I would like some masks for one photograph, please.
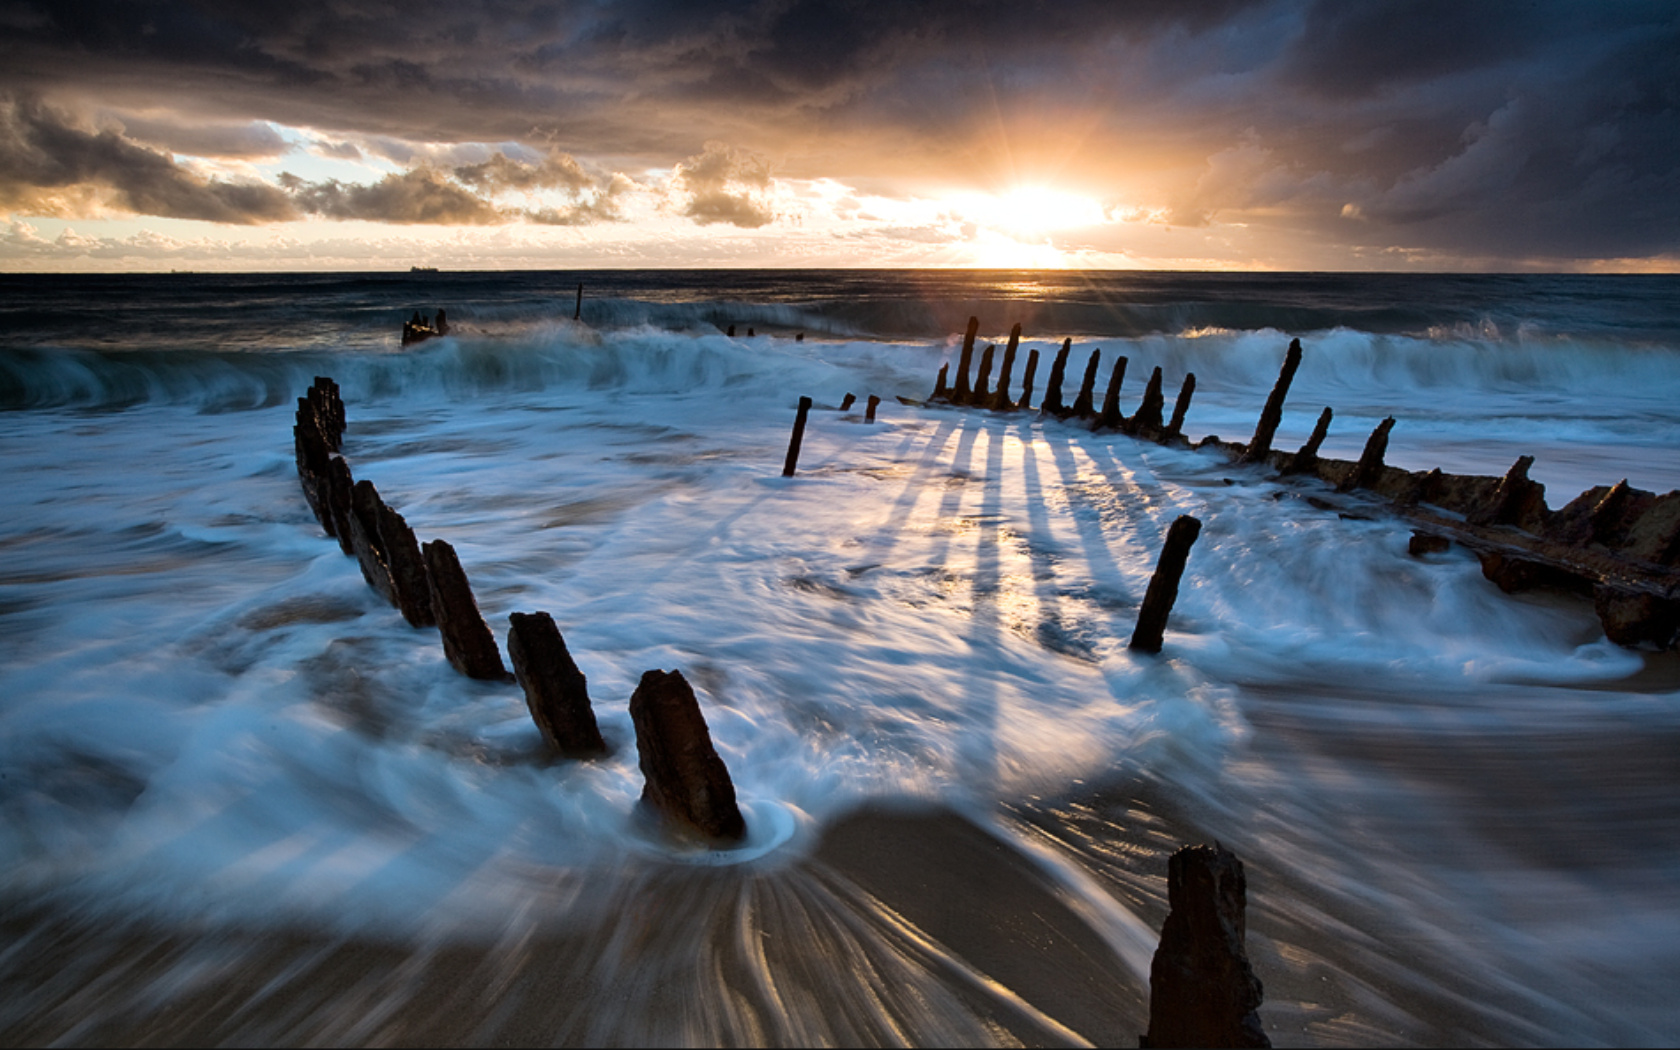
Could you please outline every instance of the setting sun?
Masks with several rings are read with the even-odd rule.
[[[1018,237],[1037,238],[1052,232],[1099,224],[1105,219],[1100,204],[1093,199],[1069,192],[1039,186],[1018,187],[1000,194],[964,194],[952,200],[955,207],[979,225]]]

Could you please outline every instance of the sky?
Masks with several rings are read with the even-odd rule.
[[[850,3],[843,0],[561,2],[234,0],[0,0],[0,271],[483,269],[760,266],[1680,272],[1680,3],[1472,0],[1152,0]]]

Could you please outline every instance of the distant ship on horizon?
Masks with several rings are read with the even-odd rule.
[[[434,266],[411,266],[410,273],[434,273],[438,272],[438,268]]]

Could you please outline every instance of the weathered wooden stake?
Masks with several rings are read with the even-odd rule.
[[[1386,417],[1373,431],[1368,439],[1359,461],[1337,486],[1338,491],[1347,492],[1357,488],[1367,487],[1381,475],[1389,434],[1395,423],[1394,417]]]
[[[872,394],[867,398],[866,409],[866,415],[865,419],[866,423],[871,423],[875,422],[877,409],[881,402],[881,397]]]
[[[1176,401],[1172,418],[1162,436],[1163,441],[1181,436],[1182,427],[1195,390],[1196,380],[1194,373],[1187,373]]]
[[[1318,458],[1318,452],[1325,437],[1333,417],[1332,409],[1327,406],[1323,410],[1308,440],[1294,456],[1283,472],[1287,474],[1309,473],[1315,471]]]
[[[580,281],[577,288],[576,304],[574,312],[574,321],[581,320],[581,303],[583,295],[583,285]]]
[[[1267,401],[1260,418],[1254,435],[1238,462],[1246,463],[1262,462],[1270,450],[1272,441],[1281,418],[1288,391],[1302,358],[1302,350],[1299,339],[1292,339],[1277,381]]]
[[[1142,1047],[1270,1047],[1258,1015],[1264,992],[1246,957],[1246,879],[1242,864],[1231,852],[1216,844],[1183,847],[1171,856],[1168,867],[1169,914],[1163,925],[1160,943],[1152,962],[1149,1031],[1139,1040]]]
[[[394,606],[399,605],[379,530],[380,511],[384,504],[371,481],[363,480],[355,482],[352,492],[349,528],[354,553],[365,579],[373,589]]]
[[[1507,473],[1487,504],[1468,515],[1467,520],[1474,525],[1490,525],[1517,524],[1525,519],[1544,517],[1544,487],[1526,477],[1534,459],[1533,455],[1520,456]]]
[[[1094,413],[1093,400],[1094,385],[1100,358],[1100,349],[1092,350],[1082,382],[1080,391],[1073,405],[1071,414],[1083,418],[1091,417]]]
[[[530,714],[550,749],[565,755],[579,757],[602,754],[607,751],[588,697],[586,676],[576,666],[549,612],[516,613],[510,614],[509,655],[517,680],[523,689]]]
[[[378,509],[378,530],[397,606],[408,623],[416,627],[436,626],[436,619],[432,611],[429,584],[423,555],[416,537],[400,513],[381,502]]]
[[[739,842],[746,830],[727,768],[711,742],[708,728],[692,688],[678,671],[651,670],[644,674],[628,705],[635,728],[640,768],[645,780],[641,801],[678,830],[687,830],[721,842]]]
[[[482,680],[507,680],[508,676],[494,638],[477,606],[466,575],[452,546],[442,539],[424,543],[422,550],[426,565],[432,608],[441,634],[444,651],[451,665],[467,677]]]
[[[1029,409],[1034,385],[1034,381],[1039,361],[1039,351],[1032,348],[1029,352],[1023,378],[1023,386],[1021,398],[1016,402],[1016,407],[1020,409]]]
[[[947,378],[949,362],[941,364],[937,374],[935,388],[928,401],[941,401],[950,400],[947,388]]]
[[[1162,648],[1166,623],[1177,596],[1178,589],[1190,550],[1199,535],[1201,522],[1193,516],[1183,515],[1176,519],[1169,528],[1155,571],[1148,586],[1129,648],[1157,654]]]
[[[848,411],[856,401],[855,394],[848,392],[843,398],[840,408],[841,411]]]
[[[971,339],[965,339],[959,358],[957,378],[956,383],[949,396],[951,403],[959,405],[968,403],[971,397],[971,390],[969,380],[969,372],[972,360],[973,348]],[[977,319],[971,318],[970,328],[971,332],[977,324]]]
[[[991,397],[989,387],[990,376],[996,344],[988,344],[981,356],[977,372],[975,384],[971,398],[971,403],[981,406],[989,406]]]
[[[1123,425],[1124,419],[1119,410],[1119,396],[1129,361],[1128,356],[1122,355],[1117,358],[1111,371],[1104,399],[1099,425],[1106,428],[1118,429]]]
[[[1164,406],[1163,383],[1163,374],[1160,366],[1156,366],[1147,385],[1139,408],[1129,422],[1129,428],[1133,433],[1150,438],[1157,437],[1162,427],[1162,411]]]
[[[348,555],[354,555],[350,529],[351,508],[354,483],[347,461],[341,456],[335,454],[328,459],[328,472],[323,488],[327,505],[333,525],[329,533],[335,535],[343,552]]]
[[[811,397],[803,396],[799,400],[796,418],[784,464],[783,477],[790,477],[795,474],[808,414],[813,403]]]
[[[1068,412],[1063,402],[1062,389],[1065,379],[1065,370],[1071,347],[1071,338],[1066,338],[1053,361],[1044,398],[1041,403],[1041,411],[1059,416],[1065,416]]]
[[[1009,397],[1013,367],[1017,351],[1018,334],[1020,329],[1018,324],[1015,328],[1016,335],[1012,335],[1010,343],[1005,351],[1000,369],[998,382],[990,403],[989,408],[1001,411],[1013,409],[1016,403]]]

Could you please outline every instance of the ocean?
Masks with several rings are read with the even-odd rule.
[[[1321,455],[1355,459],[1378,421],[1394,416],[1389,465],[1499,476],[1526,454],[1553,510],[1597,484],[1680,489],[1680,277],[886,271],[501,272],[496,273],[0,276],[0,975],[0,1042],[1132,1045],[1148,1025],[1148,967],[1166,907],[1166,857],[1181,844],[1219,840],[1246,864],[1249,955],[1266,991],[1260,1015],[1275,1045],[1674,1045],[1680,1027],[1680,656],[1610,644],[1587,600],[1543,591],[1501,594],[1464,549],[1414,558],[1400,517],[1328,510],[1310,483],[1050,417],[920,405],[976,315],[983,346],[1022,324],[1022,350],[1059,348],[1127,355],[1126,412],[1159,365],[1170,404],[1187,372],[1198,380],[1185,435],[1247,441],[1292,337],[1305,349],[1274,447],[1297,448],[1326,406],[1336,415]],[[547,755],[517,685],[467,680],[375,593],[309,512],[293,461],[294,404],[318,374],[337,380],[346,406],[345,458],[425,540],[448,539],[504,652],[510,612],[551,612],[582,672],[611,755],[581,762]],[[643,671],[680,669],[696,691],[749,823],[743,847],[720,852],[669,841],[639,815],[640,775],[627,701]],[[1167,525],[1184,513],[1203,521],[1159,656],[1126,648]],[[442,307],[450,335],[403,348],[402,321]],[[796,475],[780,469],[800,396],[814,399]]]

